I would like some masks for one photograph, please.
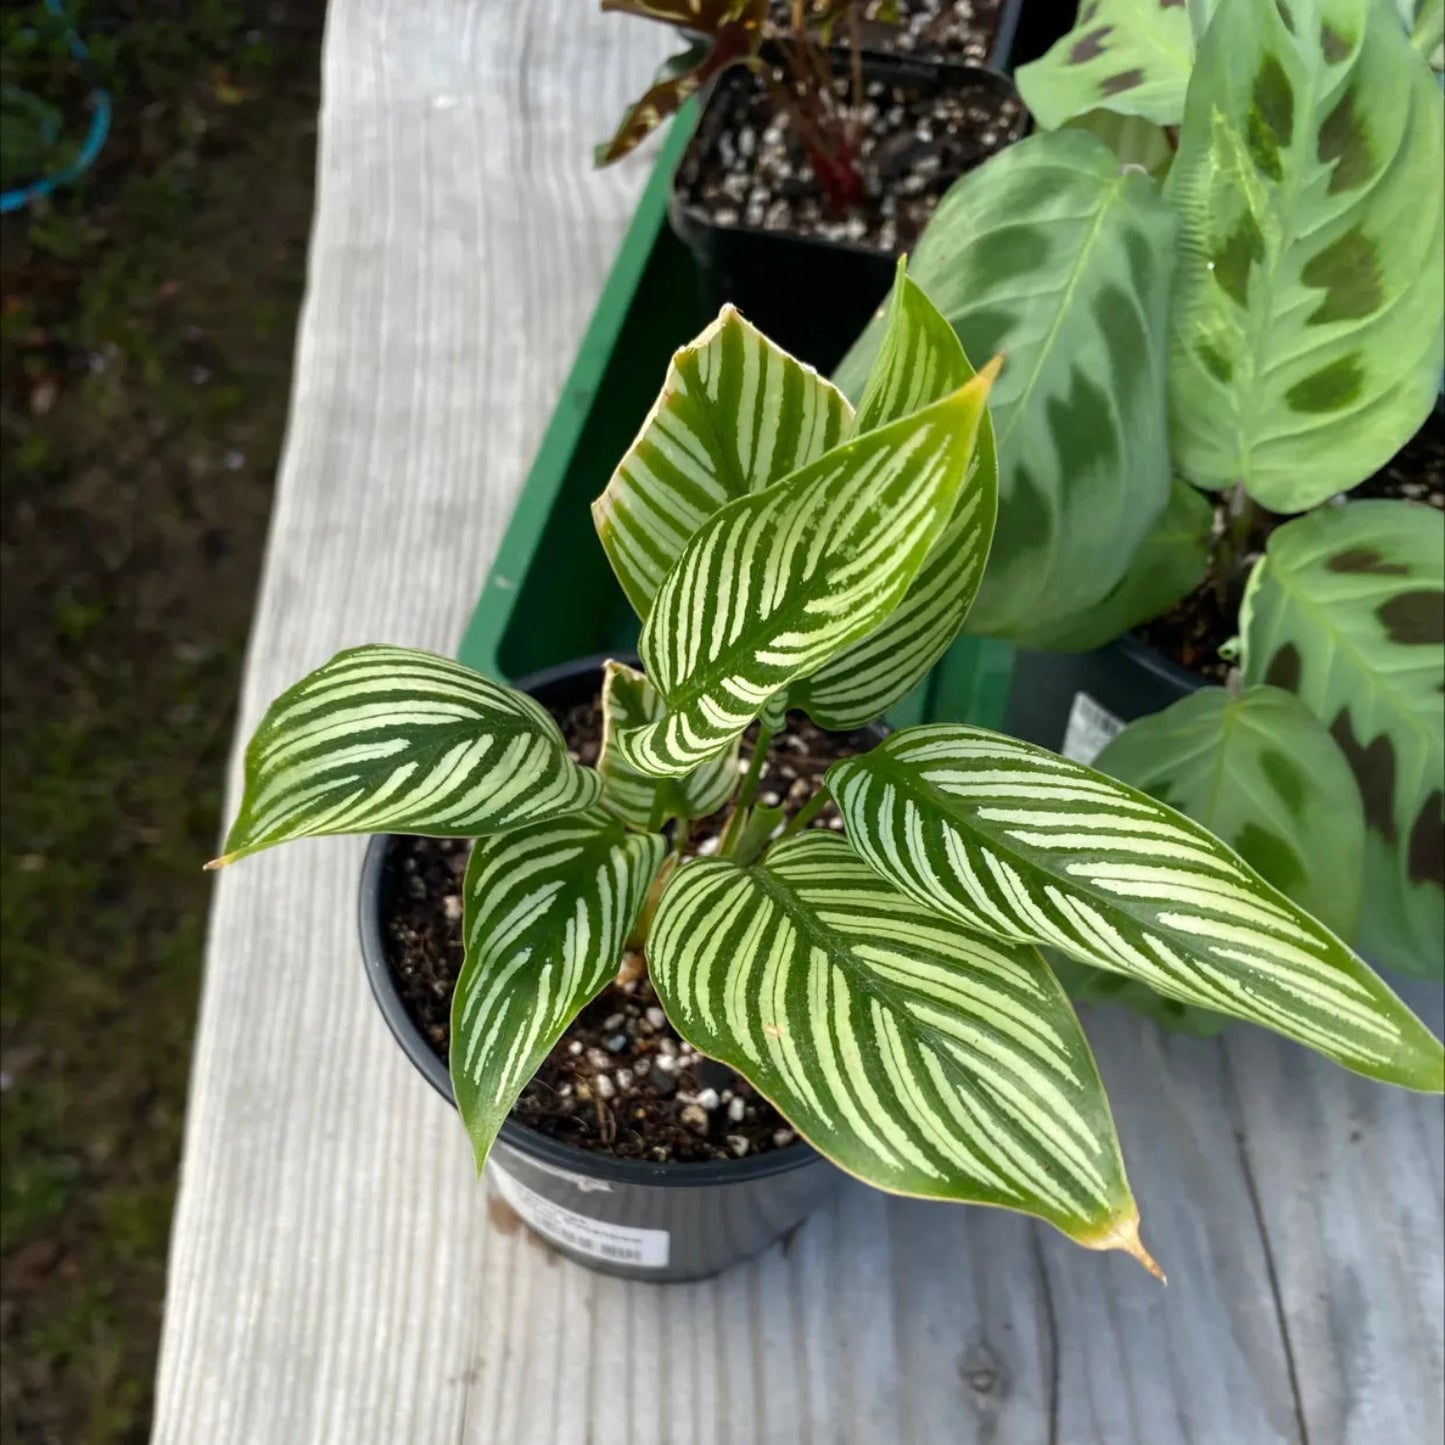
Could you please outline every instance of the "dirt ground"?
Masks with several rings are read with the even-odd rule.
[[[90,86],[105,85],[116,109],[110,141],[84,182],[4,220],[0,346],[0,723],[4,724],[0,850],[0,1441],[125,1442],[145,1440],[210,881],[199,869],[217,841],[224,764],[284,423],[311,208],[322,3],[318,0],[68,0],[66,8],[92,53],[85,67],[70,58],[42,4],[7,5],[0,22],[6,93],[4,185],[65,153],[85,127]],[[9,104],[19,90],[61,126],[28,146]]]

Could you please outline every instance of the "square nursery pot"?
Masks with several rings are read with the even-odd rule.
[[[709,320],[694,259],[666,222],[673,173],[691,135],[697,112],[693,105],[674,120],[629,226],[457,651],[461,662],[496,679],[516,680],[579,657],[632,652],[639,628],[594,533],[589,508],[642,424],[654,400],[672,352],[695,336]],[[895,726],[946,717],[997,726],[1008,687],[1008,646],[963,637],[920,687],[889,715]]]
[[[727,301],[780,345],[825,374],[833,370],[888,294],[899,254],[912,248],[932,207],[951,183],[1018,138],[1028,119],[1008,77],[990,69],[893,56],[865,55],[862,64],[867,122],[856,165],[865,189],[865,203],[835,216],[828,211],[806,161],[791,146],[792,129],[774,127],[766,89],[750,70],[733,69],[722,76],[706,97],[697,128],[682,158],[669,202],[669,220],[696,260],[704,308],[711,315]],[[837,83],[849,85],[849,53],[837,46],[828,52]],[[947,120],[933,109],[947,106]]]
[[[713,1163],[653,1163],[592,1152],[550,1138],[513,1119],[506,1120],[486,1166],[493,1189],[534,1232],[568,1258],[605,1273],[638,1280],[672,1282],[707,1277],[768,1247],[809,1215],[839,1183],[843,1174],[801,1140],[762,1155]],[[394,839],[378,835],[368,847],[361,877],[359,920],[363,958],[370,986],[391,1032],[421,1076],[448,1102],[454,1102],[448,1071],[405,1006],[386,959],[384,866]],[[564,708],[596,698],[601,686],[601,658],[589,658],[521,679],[517,685],[546,706]]]

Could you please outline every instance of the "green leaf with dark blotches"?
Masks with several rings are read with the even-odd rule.
[[[1100,108],[1164,125],[1177,125],[1183,114],[1186,90],[1194,60],[1195,47],[1188,8],[1177,0],[1083,0],[1074,28],[1039,59],[1019,67],[1014,75],[1021,96],[1040,126],[1050,130],[1083,113]]]
[[[961,179],[945,196],[910,260],[909,273],[949,320],[970,358],[1005,352],[1007,363],[989,401],[999,463],[999,513],[988,569],[967,620],[966,631],[1027,644],[1103,598],[1127,571],[1131,557],[1165,507],[1170,481],[1165,402],[1165,334],[1175,226],[1154,182],[1138,172],[1124,173],[1104,143],[1074,130],[1026,138]],[[865,330],[834,378],[849,396],[859,396],[885,333],[882,317]]]
[[[1160,182],[1168,173],[1175,151],[1166,131],[1160,126],[1136,116],[1125,116],[1105,110],[1091,110],[1064,123],[1067,128],[1083,130],[1104,142],[1123,165],[1139,166]]]
[[[1134,554],[1127,573],[1103,600],[1036,638],[1035,647],[1067,652],[1093,649],[1166,612],[1199,584],[1207,568],[1214,507],[1195,487],[1175,478],[1166,510]]]
[[[1221,0],[1195,66],[1176,158],[1164,189],[1182,227],[1171,330],[1170,403],[1175,465],[1194,484],[1220,489],[1240,481],[1267,508],[1286,513],[1305,510],[1374,473],[1413,434],[1434,404],[1445,350],[1445,187],[1445,118],[1439,86],[1387,4],[1363,0]]]
[[[1365,818],[1350,766],[1324,726],[1292,692],[1257,684],[1234,697],[1223,687],[1202,688],[1160,712],[1135,720],[1108,744],[1093,766],[1190,816],[1231,847],[1268,883],[1294,900],[1346,942],[1355,939],[1360,910]]]
[[[1356,776],[1362,796],[1366,826],[1363,908],[1358,939],[1362,953],[1384,966],[1439,979],[1445,975],[1445,714],[1445,516],[1432,508],[1412,502],[1367,500],[1319,510],[1275,530],[1250,580],[1240,617],[1245,681],[1266,682],[1296,693],[1334,737]]]

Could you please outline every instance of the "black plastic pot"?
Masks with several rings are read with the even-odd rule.
[[[861,245],[742,225],[718,226],[704,210],[688,202],[675,182],[669,201],[669,224],[691,253],[697,266],[704,310],[711,315],[728,301],[781,347],[826,374],[835,368],[891,290],[897,255]],[[981,85],[1003,98],[1014,94],[1011,80],[993,70],[871,54],[864,61],[864,78],[939,90]],[[677,175],[685,179],[716,142],[725,109],[736,87],[754,83],[746,70],[725,74],[711,92]],[[1017,139],[1027,121],[1023,108],[1009,140]],[[846,53],[833,51],[834,65],[846,65]]]
[[[1007,734],[1045,746],[1077,761],[1091,763],[1104,746],[1127,722],[1161,710],[1207,684],[1209,680],[1185,670],[1133,636],[1126,636],[1102,648],[1077,654],[1017,651],[1003,727]]]
[[[494,1144],[487,1170],[493,1188],[534,1232],[568,1258],[604,1273],[657,1283],[705,1278],[768,1247],[815,1209],[843,1176],[803,1141],[755,1158],[707,1164],[661,1164],[613,1158],[560,1143],[509,1119]],[[360,887],[360,928],[363,958],[372,992],[394,1037],[428,1083],[449,1102],[454,1102],[447,1069],[405,1009],[386,961],[382,917],[384,863],[392,838],[378,835],[366,853]],[[564,707],[596,698],[601,685],[601,659],[593,658],[539,672],[515,684],[547,706]]]

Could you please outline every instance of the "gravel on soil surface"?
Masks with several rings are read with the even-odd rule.
[[[982,63],[990,56],[998,27],[1003,0],[890,0],[869,0],[861,7],[859,41],[863,48],[926,58]],[[792,0],[772,0],[771,13],[774,23],[782,27],[791,24]],[[841,41],[847,38],[847,24],[835,26],[835,37]]]

